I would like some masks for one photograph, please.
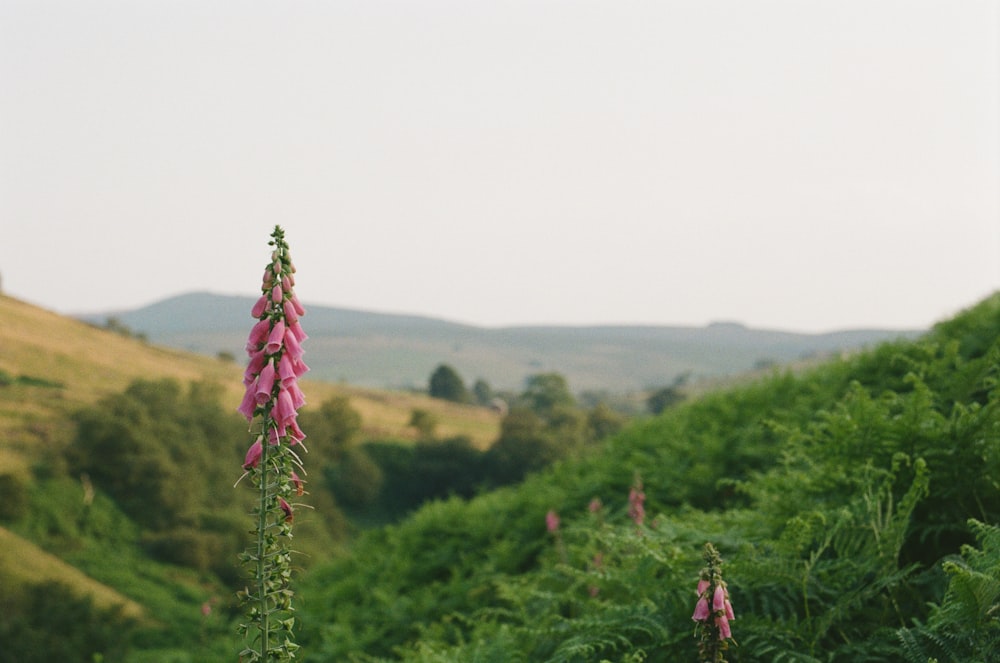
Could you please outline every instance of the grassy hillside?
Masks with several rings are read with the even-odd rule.
[[[730,662],[955,662],[1000,660],[1000,300],[999,294],[934,329],[925,339],[892,343],[794,375],[780,371],[756,383],[711,393],[619,433],[600,449],[537,474],[518,487],[500,490],[467,502],[452,499],[427,506],[402,523],[366,534],[347,556],[312,570],[302,582],[306,661],[549,662],[697,660],[692,618],[703,545],[710,540],[720,549],[736,617],[731,626],[737,643],[725,655]],[[641,519],[629,489],[645,494]],[[547,528],[548,512],[559,514],[559,526]]]

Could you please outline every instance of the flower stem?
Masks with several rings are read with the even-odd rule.
[[[267,441],[267,433],[270,422],[270,418],[266,416],[263,423],[265,440],[262,447],[259,469],[259,491],[257,541],[257,570],[256,574],[259,617],[258,625],[260,636],[259,647],[260,661],[266,661],[269,648],[269,635],[270,631],[267,583],[268,576],[267,561],[267,538],[269,502],[271,497],[269,493],[270,482],[268,478],[270,464],[269,457],[270,445]]]

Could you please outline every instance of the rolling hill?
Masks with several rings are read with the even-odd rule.
[[[889,339],[918,336],[919,330],[849,330],[820,334],[805,334],[747,328],[737,323],[716,323],[703,327],[628,326],[551,326],[484,328],[419,316],[387,314],[310,305],[304,324],[310,336],[308,352],[314,378],[373,388],[423,389],[436,366],[444,362],[454,367],[467,382],[484,379],[495,389],[520,391],[527,376],[544,372],[563,373],[574,391],[598,390],[624,393],[670,384],[681,374],[710,379],[743,373],[756,367],[855,350]],[[253,298],[189,292],[135,310],[86,314],[77,317],[99,325],[111,318],[160,345],[211,355],[223,352],[241,355]]]

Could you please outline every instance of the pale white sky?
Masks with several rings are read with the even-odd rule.
[[[799,331],[928,326],[1000,288],[1000,4],[995,0],[651,0],[337,0],[278,2],[191,0],[0,0],[0,274],[5,292],[63,313],[136,307],[191,289],[254,295],[268,254],[266,243],[274,223],[284,226],[299,270],[298,295],[308,303],[422,314],[481,325],[626,323],[703,324],[718,319]]]

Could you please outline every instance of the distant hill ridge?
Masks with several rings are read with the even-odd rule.
[[[669,384],[681,374],[689,373],[693,378],[715,378],[738,374],[766,364],[791,362],[809,357],[854,350],[896,338],[919,336],[924,330],[857,329],[818,334],[753,329],[735,322],[719,322],[704,327],[612,325],[604,326],[528,326],[484,328],[429,317],[370,312],[306,304],[307,314],[302,323],[310,337],[306,344],[312,378],[380,388],[423,388],[437,364],[448,363],[469,383],[482,378],[496,389],[521,389],[527,376],[541,372],[563,373],[574,391],[595,390],[625,392]],[[134,310],[77,315],[79,319],[102,325],[111,317],[155,343],[209,355],[228,352],[240,357],[251,322],[249,312],[255,298],[199,292],[171,297]]]

